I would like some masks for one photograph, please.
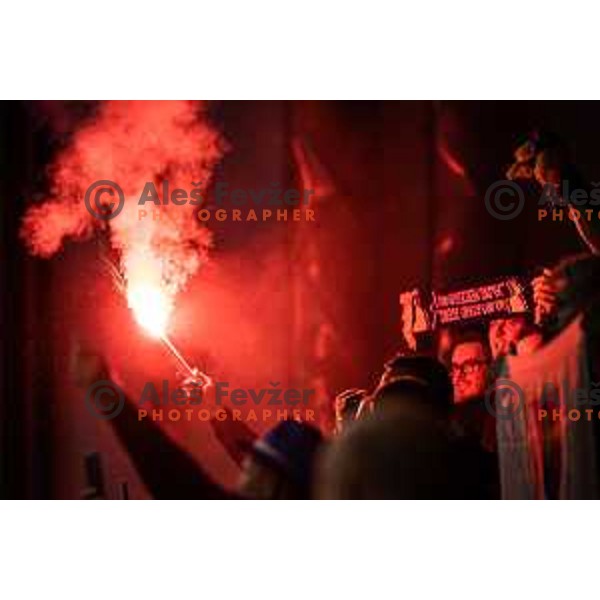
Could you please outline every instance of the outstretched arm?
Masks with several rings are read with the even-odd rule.
[[[155,499],[223,499],[234,498],[226,490],[214,482],[188,452],[171,440],[154,421],[146,419],[139,420],[137,410],[130,400],[126,399],[123,409],[117,417],[108,421],[122,444],[126,449],[140,476]]]
[[[577,231],[580,238],[591,253],[600,256],[600,221],[596,216],[592,219],[580,217],[576,219],[578,207],[573,205],[572,199],[563,197],[564,190],[568,190],[570,195],[577,190],[586,192],[588,200],[592,199],[592,186],[585,181],[580,171],[572,161],[568,147],[557,135],[547,134],[533,134],[529,140],[517,149],[514,154],[515,161],[506,174],[509,179],[534,179],[542,189],[542,194],[546,194],[551,191],[549,198],[561,200],[561,205],[567,203],[569,214],[569,220],[574,222]],[[585,204],[583,208],[596,211],[596,206],[590,201],[589,205]]]
[[[214,482],[188,452],[170,439],[155,422],[145,419],[139,421],[137,409],[130,399],[125,397],[122,410],[113,418],[107,421],[128,453],[136,469],[147,488],[155,499],[231,499],[236,497]],[[97,381],[107,381],[112,383],[120,394],[123,390],[116,383],[101,358],[89,352],[85,353],[77,348],[73,361],[74,375],[78,386],[87,391]]]

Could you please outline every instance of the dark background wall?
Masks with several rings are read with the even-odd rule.
[[[233,147],[215,174],[235,187],[261,188],[274,182],[307,185],[296,151],[300,145],[310,155],[309,173],[325,192],[315,203],[315,224],[211,222],[216,241],[211,264],[196,277],[178,301],[173,337],[188,356],[234,387],[264,387],[268,381],[315,388],[325,422],[331,396],[347,386],[373,386],[384,360],[399,346],[398,293],[415,285],[440,288],[503,274],[527,273],[581,247],[569,226],[538,222],[534,206],[512,221],[496,221],[486,212],[482,198],[489,184],[503,177],[515,147],[526,132],[541,127],[559,132],[574,146],[578,163],[592,180],[599,179],[597,103],[513,102],[223,102],[214,106],[214,119]],[[117,368],[133,396],[147,380],[173,379],[173,365],[160,346],[141,335],[126,306],[100,267],[96,242],[72,243],[57,257],[47,262],[27,256],[18,238],[19,221],[28,202],[45,189],[45,167],[94,104],[7,102],[0,104],[1,335],[0,439],[3,496],[79,498],[85,488],[84,455],[100,452],[107,484],[106,497],[117,497],[120,483],[127,481],[132,498],[148,496],[107,425],[90,417],[68,374],[69,346],[74,335],[90,337]],[[164,425],[170,436],[191,451],[214,477],[227,484],[235,482],[236,466],[225,456],[205,423]]]

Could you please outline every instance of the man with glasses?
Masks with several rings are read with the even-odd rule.
[[[454,402],[457,404],[483,398],[491,378],[491,358],[489,349],[484,338],[476,333],[463,335],[454,346],[451,356],[451,366],[450,370],[454,389]]]
[[[493,382],[492,355],[485,336],[476,330],[464,332],[455,342],[451,354],[450,372],[454,391],[454,409],[450,418],[450,429],[457,438],[476,445],[483,451],[480,475],[483,479],[482,484],[489,489],[489,497],[499,497],[499,479],[495,419],[485,402],[486,392]]]

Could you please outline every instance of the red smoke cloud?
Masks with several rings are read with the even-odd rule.
[[[138,200],[146,182],[154,182],[160,196],[162,181],[168,180],[170,189],[180,188],[189,190],[200,181],[203,194],[214,167],[224,152],[225,143],[207,119],[205,103],[182,101],[110,101],[102,103],[95,117],[76,132],[69,146],[58,155],[50,168],[50,190],[47,198],[40,204],[31,207],[25,215],[21,234],[31,252],[42,257],[49,257],[58,252],[66,239],[81,239],[89,237],[97,230],[104,230],[119,258],[119,265],[130,292],[132,287],[144,291],[158,286],[170,306],[174,295],[201,266],[210,243],[210,233],[195,217],[196,205],[145,205],[155,213],[153,218],[140,219]],[[84,198],[87,188],[99,179],[115,181],[125,193],[125,204],[120,214],[107,222],[96,218],[86,208]]]

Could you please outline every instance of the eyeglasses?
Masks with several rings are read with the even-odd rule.
[[[453,379],[459,376],[463,376],[471,374],[477,371],[482,366],[487,364],[485,360],[479,359],[471,359],[464,362],[460,364],[452,364],[450,372]]]

